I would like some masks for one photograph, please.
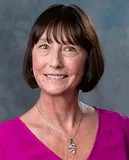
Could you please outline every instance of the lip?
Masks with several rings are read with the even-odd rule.
[[[63,74],[55,74],[51,73],[47,73],[43,75],[48,76],[46,75],[55,76],[65,76],[65,77],[69,75]]]
[[[58,78],[56,78],[56,77],[59,77],[59,79],[63,79],[67,77],[69,77],[66,74],[53,74],[52,72],[51,74],[44,74],[47,77],[52,79],[58,79]],[[55,76],[55,78],[54,77]]]

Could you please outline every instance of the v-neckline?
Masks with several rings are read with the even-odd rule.
[[[39,143],[40,146],[46,150],[50,152],[50,154],[55,155],[53,156],[57,157],[58,160],[62,160],[62,158],[58,155],[46,145],[31,131],[28,127],[20,118],[21,117],[16,117],[16,118],[21,125],[24,129],[29,135],[30,136],[35,140],[33,141],[37,141],[35,142]],[[98,142],[98,138],[100,133],[101,123],[101,115],[100,113],[101,109],[94,106],[92,107],[97,111],[98,115],[98,126],[96,135],[94,143],[90,153],[87,160],[90,160],[91,156],[94,152]]]
[[[28,135],[32,137],[33,140],[41,146],[41,148],[45,149],[46,150],[51,154],[55,156],[53,157],[57,157],[58,160],[62,160],[61,157],[60,157],[53,151],[40,140],[28,127],[19,117],[16,117],[17,120],[23,128],[27,133]]]

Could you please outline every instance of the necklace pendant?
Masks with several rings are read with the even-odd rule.
[[[75,154],[76,152],[76,144],[72,142],[74,141],[71,139],[69,139],[69,152]]]

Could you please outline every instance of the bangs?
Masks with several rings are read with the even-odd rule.
[[[59,20],[57,19],[49,23],[45,30],[46,31],[46,35],[45,35],[48,42],[51,43],[52,43],[52,37],[57,43],[61,44],[64,43],[62,44],[67,44],[67,43],[75,45],[80,45],[80,35],[81,31],[80,33],[80,28],[75,22],[66,20]]]
[[[34,27],[32,30],[32,41],[35,45],[37,43],[43,34],[43,33],[47,34],[45,35],[45,39],[49,42],[47,43],[52,43],[52,39],[54,39],[57,43],[64,44],[68,43],[70,44],[77,45],[83,48],[87,51],[89,51],[91,47],[91,44],[89,40],[88,34],[85,28],[85,23],[84,25],[82,17],[78,14],[76,12],[73,8],[69,7],[64,7],[62,8],[57,10],[49,8],[49,9],[41,14],[37,20],[34,25]]]

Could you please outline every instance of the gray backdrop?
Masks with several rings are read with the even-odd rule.
[[[98,87],[93,91],[89,93],[80,93],[80,99],[90,105],[94,105],[116,111],[129,115],[129,84],[128,86],[129,80],[129,0],[75,0],[51,0],[53,1],[47,0],[46,1],[40,0],[0,0],[0,122],[13,117],[17,116],[21,114],[27,110],[34,104],[38,97],[39,93],[38,89],[34,90],[30,89],[23,80],[22,75],[22,62],[27,41],[29,32],[32,24],[39,14],[46,8],[50,5],[56,3],[61,3],[68,4],[73,3],[78,5],[88,13],[91,18],[99,36],[103,51],[106,61],[106,67],[104,75]]]

